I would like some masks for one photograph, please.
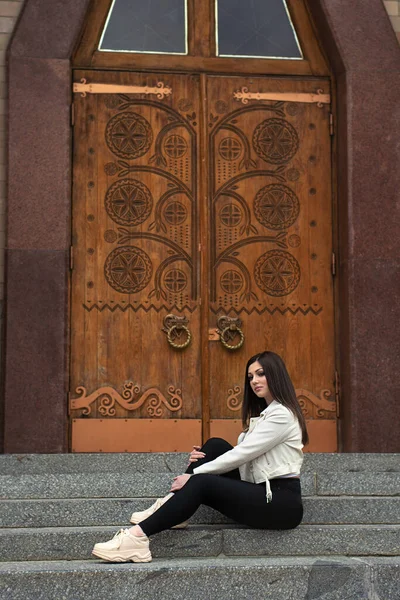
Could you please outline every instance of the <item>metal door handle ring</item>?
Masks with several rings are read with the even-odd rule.
[[[185,348],[190,344],[192,335],[191,334],[190,330],[184,325],[172,325],[168,330],[167,334],[167,338],[168,342],[173,348],[181,350]],[[173,331],[177,331],[179,330],[183,330],[187,333],[187,337],[186,341],[182,344],[178,344],[172,340],[172,333]]]
[[[235,327],[235,329],[234,330],[238,332],[240,336],[240,338],[239,342],[235,345],[229,345],[224,336],[225,336],[226,332],[230,331],[232,330],[232,326],[228,326],[221,331],[220,336],[220,340],[224,347],[225,347],[229,350],[234,351],[232,350],[237,350],[242,347],[245,337],[243,332],[239,327]]]

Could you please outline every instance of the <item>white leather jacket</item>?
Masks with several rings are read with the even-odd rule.
[[[240,434],[237,446],[217,458],[194,469],[193,474],[222,474],[239,467],[241,479],[254,483],[266,482],[266,493],[268,503],[272,498],[272,493],[270,487],[269,480],[287,475],[299,475],[303,459],[302,431],[297,418],[290,410],[274,399],[266,409],[261,412],[260,417],[251,419],[248,432]]]

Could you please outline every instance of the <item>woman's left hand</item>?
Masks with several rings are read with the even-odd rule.
[[[173,481],[170,491],[175,492],[181,489],[187,482],[191,476],[190,474],[184,474],[174,478]]]

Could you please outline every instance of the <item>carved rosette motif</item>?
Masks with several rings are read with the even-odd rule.
[[[186,154],[188,149],[188,145],[185,139],[180,135],[174,134],[167,137],[164,141],[163,146],[165,154],[171,158],[176,159],[182,158]]]
[[[264,121],[258,125],[254,131],[253,138],[253,146],[258,156],[267,162],[274,164],[283,164],[289,162],[295,155],[299,147],[299,138],[295,128],[287,121],[283,119],[272,118]]]
[[[164,285],[169,292],[174,293],[179,293],[183,291],[187,286],[187,277],[185,273],[179,269],[175,268],[166,272],[163,279]]]
[[[226,293],[231,294],[235,294],[241,291],[244,285],[244,281],[243,277],[239,271],[233,270],[228,270],[223,273],[220,279],[220,283],[221,287]]]
[[[147,219],[151,212],[153,204],[152,194],[146,185],[139,181],[134,179],[124,179],[114,183],[108,190],[105,197],[105,206],[107,213],[112,220],[122,225],[130,225],[132,226],[139,225]]]
[[[297,220],[300,210],[300,204],[296,195],[291,189],[284,185],[280,184],[271,184],[260,189],[255,198],[254,203],[254,212],[257,219],[261,224],[270,229],[279,230],[288,228]]]
[[[149,123],[145,118],[134,112],[125,112],[112,117],[107,125],[105,137],[107,145],[113,154],[115,154],[121,158],[131,159],[135,159],[142,156],[147,153],[152,143],[153,137],[152,129]]]
[[[113,162],[109,162],[104,165],[104,172],[109,176],[113,176],[118,172],[118,168],[116,164]]]
[[[243,218],[243,214],[241,209],[233,203],[230,203],[221,208],[219,215],[222,224],[228,227],[232,228],[238,226],[241,222]]]
[[[274,296],[282,296],[290,294],[298,286],[300,279],[300,268],[296,259],[289,252],[278,250],[273,250],[265,253],[258,258],[254,268],[254,275],[257,286],[263,291],[269,295]]]
[[[303,110],[303,105],[300,103],[292,102],[288,102],[286,105],[285,109],[287,114],[291,116],[295,116],[302,112],[304,109]]]
[[[117,240],[118,236],[116,232],[113,230],[106,230],[104,233],[104,240],[108,243],[113,243]]]
[[[142,249],[132,246],[123,246],[112,251],[106,259],[104,270],[106,280],[111,287],[119,292],[127,294],[139,292],[147,286],[152,276],[152,264],[148,255]]]
[[[154,387],[147,390],[140,396],[141,388],[132,382],[128,382],[123,387],[122,394],[119,394],[115,389],[110,386],[105,386],[100,388],[88,395],[85,387],[81,386],[76,388],[76,392],[79,396],[70,400],[70,410],[82,410],[84,415],[91,414],[93,403],[98,402],[97,409],[103,417],[114,417],[116,414],[116,405],[120,406],[124,409],[130,412],[137,410],[148,401],[147,411],[150,417],[163,417],[163,406],[170,412],[175,412],[181,409],[183,403],[181,390],[171,385],[168,388],[168,399],[163,395],[161,391]]]
[[[296,234],[291,234],[288,238],[288,243],[290,247],[296,248],[300,246],[301,244],[301,237]]]
[[[294,182],[298,180],[300,176],[300,173],[298,169],[294,168],[289,168],[286,173],[288,181]]]
[[[191,101],[190,100],[186,98],[183,98],[179,100],[178,105],[178,109],[183,112],[187,112],[193,109],[193,105]]]
[[[174,226],[180,225],[186,221],[188,214],[187,210],[183,203],[177,200],[173,200],[164,207],[163,214],[164,219],[169,225]]]
[[[232,137],[226,137],[221,140],[219,147],[219,153],[222,158],[227,161],[232,161],[236,160],[240,158],[243,152],[243,147],[241,143],[236,139]]]

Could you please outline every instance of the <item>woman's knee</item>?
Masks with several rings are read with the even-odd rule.
[[[217,453],[221,454],[231,449],[232,449],[232,445],[225,440],[221,438],[213,437],[206,441],[202,447],[201,451],[205,453],[210,452]]]
[[[206,489],[208,484],[207,479],[209,478],[209,474],[192,474],[182,489],[191,495],[201,493]]]

